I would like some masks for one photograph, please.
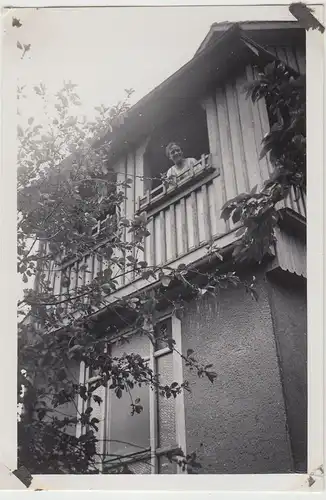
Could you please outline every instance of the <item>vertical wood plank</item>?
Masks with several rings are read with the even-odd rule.
[[[221,144],[222,163],[224,176],[225,190],[225,201],[236,196],[237,194],[237,189],[234,169],[234,165],[232,147],[230,135],[230,128],[228,112],[225,89],[217,89],[216,101],[217,103],[217,111],[219,127],[219,133]]]
[[[295,54],[292,47],[287,47],[286,49],[288,65],[293,69],[296,71],[300,71],[299,70],[295,56]]]
[[[226,200],[226,196],[224,188],[224,173],[221,165],[222,161],[217,111],[216,102],[215,98],[210,96],[205,99],[204,104],[206,110],[207,126],[208,131],[210,152],[212,156],[212,164],[215,169],[220,172],[220,177],[216,178],[213,183],[215,194],[213,198],[214,202],[214,209],[215,213],[214,220],[214,234],[224,234],[227,229],[227,225],[220,216],[221,207],[222,207]]]
[[[62,294],[66,294],[70,292],[70,280],[71,270],[71,266],[67,267],[65,270],[61,272],[61,292]],[[66,312],[68,308],[68,304],[67,302],[63,304],[63,308],[65,312]],[[64,295],[64,299],[68,298],[66,297],[68,296]]]
[[[305,74],[306,72],[306,59],[304,50],[298,47],[296,49],[296,59],[300,74]]]
[[[130,188],[127,188],[126,193],[127,197],[125,207],[125,215],[127,219],[134,219],[135,197],[135,164],[134,151],[130,151],[126,157],[126,170],[127,178],[130,178],[132,180],[132,184]],[[125,268],[125,285],[131,282],[133,278],[132,272],[127,272],[129,268]],[[126,243],[131,243],[133,238],[131,233],[129,233],[127,228],[126,233]],[[128,251],[125,256],[133,255],[133,252]]]
[[[188,240],[188,245],[189,249],[193,249],[195,246],[195,231],[194,227],[196,224],[197,219],[193,217],[193,205],[192,196],[187,196],[185,199],[185,203],[187,220]]]
[[[196,189],[197,209],[198,216],[199,222],[199,232],[198,230],[199,238],[199,242],[198,244],[203,242],[205,241],[205,237],[204,216],[204,206],[203,193],[201,189],[198,189],[197,191]]]
[[[246,76],[242,76],[237,79],[237,89],[239,108],[243,140],[249,183],[249,188],[252,189],[256,184],[261,185],[262,179],[258,160],[260,152],[260,148],[257,147],[254,129],[252,111],[250,107],[250,104],[242,91],[243,87],[246,82]]]
[[[174,204],[171,204],[169,208],[170,214],[170,221],[171,227],[170,225],[171,235],[171,257],[172,259],[176,258],[177,254],[177,246],[176,227],[175,212],[175,208]]]
[[[72,296],[76,295],[75,294],[77,282],[77,272],[76,263],[75,263],[71,266],[70,277],[70,287],[69,291]]]
[[[302,216],[306,217],[305,204],[303,196],[303,195],[302,191],[300,195],[297,195],[298,200],[297,201],[298,207],[298,211]]]
[[[216,93],[216,102],[221,150],[221,174],[222,196],[222,205],[228,200],[236,196],[237,190],[235,182],[232,149],[230,141],[230,135],[228,115],[226,104],[225,89],[219,88]],[[228,231],[234,227],[233,222],[227,219],[226,224],[226,230]]]
[[[82,286],[83,287],[85,280],[85,271],[82,267],[86,265],[87,261],[87,256],[83,258],[82,258],[80,262],[78,270],[77,283],[77,287],[79,290]],[[84,297],[81,299],[83,303],[85,301],[85,297]]]
[[[203,202],[203,214],[202,214],[204,225],[203,223],[204,229],[204,240],[208,242],[211,238],[211,230],[210,215],[209,208],[208,189],[207,184],[204,184],[201,189],[202,198]]]
[[[262,131],[262,137],[263,139],[265,135],[269,133],[270,129],[270,125],[268,115],[266,102],[264,98],[263,98],[259,100],[258,100],[257,104],[258,112],[259,117]],[[266,158],[266,162],[268,174],[269,177],[272,172],[273,172],[273,167],[269,159],[269,154],[264,157]],[[256,71],[255,70],[254,75],[256,77],[258,72]]]
[[[163,209],[160,213],[160,234],[161,254],[161,260],[163,264],[166,262],[167,258],[166,259],[167,254],[166,245],[166,233],[165,214]]]
[[[191,194],[192,217],[192,222],[193,240],[193,244],[196,248],[199,244],[199,232],[198,219],[197,200],[196,193],[194,190]],[[188,224],[189,229],[192,225],[189,223]],[[190,243],[189,246],[190,248]]]
[[[208,188],[207,192],[208,196],[208,202],[211,225],[211,228],[212,236],[214,236],[218,234],[217,213],[216,206],[217,204],[215,199],[216,197],[216,187],[214,184],[215,178],[213,181],[208,184]]]
[[[179,201],[175,205],[176,228],[177,242],[177,255],[179,256],[183,254],[183,250],[182,228],[181,205]]]
[[[218,119],[216,107],[216,103],[212,96],[208,96],[203,102],[204,107],[206,111],[207,128],[208,132],[209,145],[210,153],[212,156],[212,164],[214,168],[219,169],[221,161],[221,150],[219,132],[218,123]]]
[[[261,180],[264,181],[269,178],[269,170],[267,162],[266,156],[259,161],[260,152],[262,148],[262,142],[264,134],[261,123],[258,106],[258,103],[253,103],[251,99],[252,98],[248,98],[248,102],[250,106],[252,114],[252,121],[253,125],[256,144],[257,158],[261,176]],[[251,81],[254,79],[254,75],[252,67],[249,64],[246,68],[247,81]],[[249,190],[249,185],[247,190]]]
[[[154,223],[154,219],[152,216],[149,222],[149,226],[150,236],[148,237],[150,246],[149,256],[148,263],[150,263],[151,266],[155,266],[157,262],[156,263],[155,252],[155,236]]]
[[[59,269],[57,268],[54,272],[54,281],[53,290],[53,294],[59,296],[60,294],[61,277],[61,273]],[[57,264],[56,267],[58,266]]]
[[[170,261],[172,257],[172,252],[171,231],[171,216],[169,208],[168,209],[164,209],[165,227],[166,247],[166,261]]]
[[[155,264],[159,266],[162,262],[162,248],[160,239],[161,235],[161,233],[160,214],[158,213],[153,217],[154,219],[154,232],[155,252]]]
[[[182,242],[183,248],[183,252],[187,252],[188,251],[187,224],[186,214],[185,205],[185,200],[183,197],[180,201],[181,222]]]
[[[125,186],[121,189],[123,190],[124,198],[120,206],[120,218],[127,218],[127,197],[129,193],[130,189]],[[127,155],[120,160],[117,164],[116,170],[123,173],[123,175],[119,174],[125,182],[128,178],[127,173]],[[121,285],[125,285],[125,266],[121,270]],[[122,232],[122,240],[125,244],[126,240],[127,229],[123,227]]]
[[[247,174],[247,170],[244,149],[243,138],[241,132],[240,117],[237,98],[237,92],[234,83],[230,83],[226,85],[226,95],[228,111],[230,130],[231,147],[232,147],[235,176],[235,183],[237,187],[237,193],[247,192],[249,189],[249,182]]]

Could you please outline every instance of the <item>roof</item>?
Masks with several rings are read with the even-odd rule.
[[[266,22],[264,23],[227,23],[213,24],[210,30],[192,59],[140,100],[125,113],[120,121],[96,146],[104,142],[111,142],[109,157],[109,161],[114,162],[125,152],[136,146],[147,136],[151,134],[155,127],[167,120],[172,114],[185,108],[194,99],[199,98],[211,88],[221,82],[234,71],[240,71],[250,60],[264,57],[266,61],[275,60],[275,56],[267,51],[255,40],[247,35],[254,33],[261,33],[263,25],[265,35],[271,36],[272,30],[275,44],[275,27],[281,27],[277,34],[277,43],[285,29],[291,27],[291,40],[298,31],[303,33],[296,22],[279,23],[275,22]]]
[[[255,41],[264,45],[267,45],[275,40],[275,31],[277,30],[278,41],[284,39],[287,35],[289,29],[292,29],[291,36],[293,36],[294,32],[298,32],[298,25],[297,21],[286,21],[282,22],[276,21],[246,21],[238,24],[244,34]],[[229,22],[222,22],[218,23],[213,23],[209,31],[200,45],[195,54],[199,53],[206,48],[217,39],[220,33],[228,29],[233,24]]]

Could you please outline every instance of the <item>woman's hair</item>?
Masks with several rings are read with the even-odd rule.
[[[172,147],[176,146],[181,149],[180,145],[178,143],[174,142],[170,142],[166,147],[165,152],[167,157],[168,156],[169,158],[170,149],[171,151]]]

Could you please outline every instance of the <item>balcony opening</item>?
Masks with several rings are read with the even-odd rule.
[[[185,110],[178,112],[170,119],[162,125],[155,129],[148,144],[144,157],[144,194],[148,190],[152,190],[161,184],[160,176],[168,171],[172,164],[171,160],[166,157],[165,150],[166,146],[171,142],[176,142],[182,148],[185,158],[194,158],[200,160],[203,154],[209,154],[209,146],[206,113],[200,104],[196,103]]]

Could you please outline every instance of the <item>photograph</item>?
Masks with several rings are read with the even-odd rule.
[[[308,33],[320,38],[325,28],[313,10],[300,3],[282,6],[280,20],[264,14],[264,9],[253,5],[234,22],[236,8],[217,6],[8,8],[3,26],[4,80],[10,72],[16,116],[16,228],[18,289],[17,314],[17,467],[13,474],[28,487],[34,475],[259,475],[308,474],[308,355],[307,268],[306,41]]]

